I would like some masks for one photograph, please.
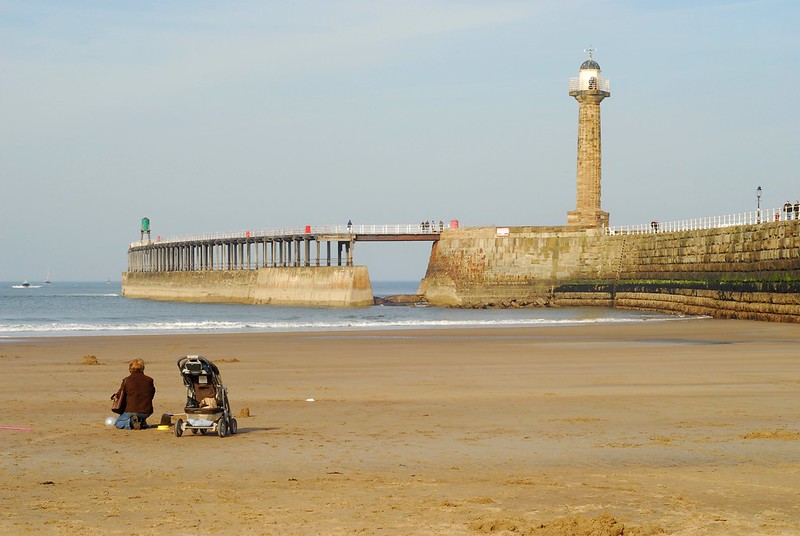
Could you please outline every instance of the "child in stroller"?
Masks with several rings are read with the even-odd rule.
[[[226,389],[222,382],[218,367],[202,356],[196,355],[188,355],[178,359],[177,364],[187,390],[187,397],[185,409],[185,414],[175,420],[175,435],[180,438],[185,430],[191,430],[193,434],[200,433],[204,435],[209,432],[216,433],[221,437],[238,432],[238,424],[236,419],[232,417]]]

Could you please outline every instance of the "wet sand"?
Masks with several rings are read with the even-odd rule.
[[[695,320],[573,327],[278,334],[50,338],[0,342],[2,381],[0,532],[7,534],[510,534],[714,534],[800,534],[800,326],[741,321]],[[104,425],[114,393],[132,357],[142,357],[157,386],[155,423],[163,412],[180,412],[185,394],[175,362],[180,355],[202,353],[220,366],[235,415],[246,407],[252,417],[239,419],[239,435],[223,438],[151,430],[123,432]],[[86,355],[96,356],[98,365],[83,364]]]

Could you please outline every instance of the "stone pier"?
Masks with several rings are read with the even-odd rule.
[[[123,296],[130,298],[143,298],[157,300],[176,301],[335,307],[355,307],[372,305],[374,301],[368,271],[365,266],[321,266],[323,267],[266,268],[250,270],[181,271],[167,272],[128,272],[123,275]]]
[[[603,229],[581,230],[571,227],[511,227],[498,234],[496,227],[446,230],[434,247],[428,269],[419,291],[434,305],[465,307],[509,307],[531,305],[594,305],[720,317],[792,322],[800,322],[800,220],[661,233],[606,235]]]

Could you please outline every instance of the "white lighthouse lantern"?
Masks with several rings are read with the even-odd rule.
[[[579,70],[579,77],[570,80],[570,92],[583,91],[597,91],[607,93],[610,97],[610,85],[609,81],[603,78],[601,69],[598,63],[593,59],[592,55],[593,49],[587,50],[589,56],[587,60],[582,63]]]

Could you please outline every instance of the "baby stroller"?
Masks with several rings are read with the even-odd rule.
[[[182,415],[175,420],[175,435],[180,438],[185,430],[191,430],[193,434],[199,433],[204,435],[209,432],[216,433],[220,437],[237,433],[238,425],[236,419],[232,417],[226,389],[222,382],[218,367],[204,357],[197,355],[189,355],[178,359],[177,364],[187,390],[187,397],[185,411],[185,421]]]

